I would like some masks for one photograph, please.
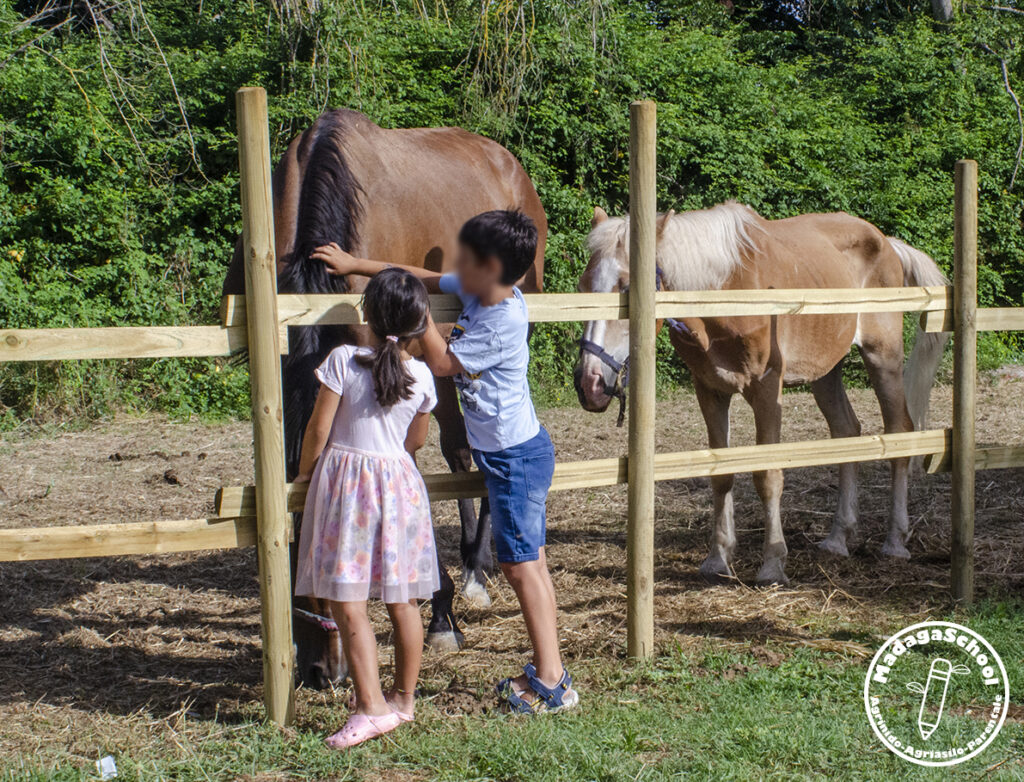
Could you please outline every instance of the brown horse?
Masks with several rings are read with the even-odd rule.
[[[671,343],[690,370],[712,449],[729,446],[729,409],[732,396],[740,393],[754,410],[757,443],[780,442],[783,386],[809,384],[834,438],[860,435],[860,426],[842,383],[842,364],[853,344],[858,345],[880,405],[886,432],[904,432],[923,427],[931,387],[947,337],[920,333],[904,373],[903,316],[897,313],[696,318],[671,323]],[[791,288],[865,288],[947,284],[932,258],[846,213],[803,215],[769,222],[741,203],[728,202],[707,210],[658,216],[657,263],[659,285],[671,291]],[[627,321],[588,322],[574,378],[581,405],[589,411],[602,412],[615,394],[621,393],[619,368],[629,354]],[[619,291],[629,286],[628,218],[610,218],[598,207],[589,238],[590,262],[578,285],[581,291]],[[754,472],[754,482],[767,514],[763,564],[757,576],[758,583],[788,583],[784,569],[787,553],[781,523],[782,470]],[[714,498],[714,526],[709,554],[700,571],[709,580],[728,576],[736,542],[732,493],[733,475],[711,478]],[[829,536],[819,545],[826,551],[847,556],[847,537],[857,524],[856,464],[841,465],[839,504]],[[892,490],[889,533],[881,553],[906,559],[908,459],[891,460]]]
[[[384,130],[356,111],[339,110],[323,113],[311,127],[291,142],[273,175],[274,211],[279,292],[297,293],[359,292],[367,280],[331,277],[320,262],[309,259],[314,247],[334,242],[360,257],[380,259],[442,271],[453,262],[459,228],[469,218],[488,209],[519,208],[534,220],[540,233],[535,263],[519,284],[526,292],[541,290],[547,226],[545,213],[531,181],[513,155],[497,143],[457,128]],[[289,475],[296,474],[303,432],[318,392],[313,370],[337,344],[361,341],[360,328],[309,327],[289,329],[289,353],[283,360],[286,453]],[[307,685],[321,688],[337,682],[346,675],[337,636],[326,605],[313,600],[311,607],[297,609],[296,635],[299,674]],[[488,605],[485,572],[491,568],[489,510],[483,502],[478,519],[471,499],[459,502],[462,531],[461,546],[465,596],[478,604]],[[442,453],[453,471],[467,471],[472,462],[453,382],[446,378],[437,380],[439,402],[436,410]],[[452,612],[454,584],[439,561],[442,588],[434,597],[427,639],[435,646],[459,646],[462,640]],[[223,287],[225,294],[245,292],[241,239]]]

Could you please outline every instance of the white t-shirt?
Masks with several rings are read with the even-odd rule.
[[[515,287],[513,297],[491,306],[483,306],[477,297],[462,293],[455,273],[440,277],[439,285],[442,292],[458,294],[463,304],[463,310],[449,337],[451,352],[458,358],[465,371],[454,377],[460,396],[469,443],[476,451],[497,452],[527,442],[538,434],[540,425],[532,402],[527,376],[529,357],[528,341],[529,325],[526,303],[519,289]]]
[[[322,384],[342,397],[332,427],[329,444],[385,455],[403,454],[409,426],[417,413],[429,412],[435,407],[437,400],[433,376],[425,363],[410,358],[404,363],[414,378],[413,393],[410,399],[401,400],[389,408],[382,408],[376,399],[372,372],[355,361],[356,352],[370,355],[373,349],[342,345],[331,352],[315,373]]]

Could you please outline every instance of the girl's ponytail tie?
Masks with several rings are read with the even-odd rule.
[[[400,338],[394,335],[387,335],[386,338],[387,340],[396,343],[398,343]]]

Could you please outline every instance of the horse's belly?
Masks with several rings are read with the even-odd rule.
[[[780,353],[784,360],[784,383],[788,386],[807,384],[821,378],[834,368],[849,352],[856,338],[858,315],[801,315],[797,316],[780,316],[778,326],[778,342]]]

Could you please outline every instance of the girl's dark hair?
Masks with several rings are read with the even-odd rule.
[[[409,339],[422,335],[426,328],[429,305],[427,293],[421,281],[409,272],[394,268],[389,268],[373,276],[363,294],[363,310],[367,325],[381,341],[372,354],[356,353],[355,358],[360,365],[370,369],[373,377],[376,399],[382,407],[387,408],[400,401],[411,397],[414,378],[406,367],[401,355],[403,347]]]

